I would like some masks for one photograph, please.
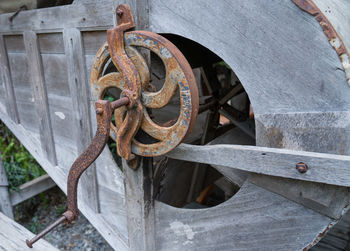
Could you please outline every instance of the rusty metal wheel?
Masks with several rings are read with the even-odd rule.
[[[150,136],[157,140],[157,142],[148,144],[142,143],[133,138],[132,147],[132,152],[138,155],[145,156],[157,156],[165,154],[177,146],[190,132],[194,125],[198,111],[198,91],[194,76],[191,68],[187,61],[180,51],[169,41],[163,37],[154,33],[143,31],[134,31],[125,33],[125,47],[128,55],[134,64],[140,76],[142,88],[141,102],[143,106],[143,114],[141,124],[141,129]],[[115,72],[104,74],[104,71],[110,59],[110,56],[107,42],[100,49],[95,57],[92,68],[90,81],[91,85],[92,102],[102,98],[107,89],[115,87],[122,91],[126,88],[121,73]],[[149,69],[145,60],[137,50],[136,47],[143,47],[153,52],[163,61],[166,72],[166,79],[163,86],[160,91],[152,92],[148,91],[150,79]],[[151,118],[146,108],[151,109],[159,109],[167,105],[176,93],[178,89],[181,103],[179,115],[176,122],[169,126],[162,126],[155,123]],[[110,135],[116,142],[118,128],[122,124],[126,108],[124,107],[115,110],[115,125],[111,124],[111,131]]]

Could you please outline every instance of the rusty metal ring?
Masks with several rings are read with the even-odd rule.
[[[143,144],[134,139],[132,145],[132,152],[138,155],[145,156],[157,156],[165,154],[177,146],[189,133],[193,127],[198,111],[198,91],[194,76],[191,68],[187,61],[179,50],[169,41],[163,37],[154,33],[143,31],[132,31],[125,33],[125,45],[127,53],[135,65],[140,75],[142,87],[142,94],[141,101],[143,106],[149,108],[160,108],[166,106],[179,88],[181,105],[180,114],[176,122],[172,126],[166,127],[161,126],[152,121],[146,109],[143,109],[143,118],[141,124],[141,128],[148,134],[160,142],[149,144]],[[96,56],[93,65],[91,73],[92,96],[95,101],[102,96],[106,88],[115,87],[123,91],[125,87],[120,73],[112,73],[102,76],[104,67],[109,58],[108,45],[105,44],[99,51]],[[137,51],[132,47],[143,47],[150,50],[159,56],[165,65],[166,73],[166,80],[161,90],[157,92],[150,92],[146,91],[149,81],[149,74],[145,64],[144,60]],[[126,109],[122,108],[115,111],[115,115],[116,127],[112,126],[111,131],[111,137],[116,141],[117,128],[121,125]],[[147,81],[143,75],[148,75]],[[133,55],[129,55],[130,51]]]

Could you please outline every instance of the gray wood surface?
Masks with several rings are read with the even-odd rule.
[[[152,179],[152,158],[140,158],[139,161],[140,161],[138,169],[134,170],[129,167],[127,163],[123,163],[125,178],[125,195],[126,199],[127,221],[128,226],[129,248],[131,250],[140,251],[155,250],[155,223],[153,193],[153,189],[151,181]],[[124,159],[123,162],[127,162]]]
[[[9,194],[8,186],[8,182],[6,174],[5,169],[2,162],[1,155],[0,158],[0,211],[8,217],[12,219],[14,218],[13,210]]]
[[[283,178],[279,178],[271,176],[254,174],[250,174],[249,179],[250,182],[272,192],[276,193],[286,198],[296,202],[319,213],[327,216],[333,219],[340,219],[344,212],[344,207],[350,204],[350,199],[348,195],[350,191],[350,187],[342,187],[323,184]]]
[[[0,16],[0,22],[2,25],[1,32],[7,34],[20,34],[27,30],[30,30],[43,32],[53,32],[62,31],[64,28],[75,27],[81,30],[104,30],[113,26],[113,13],[115,10],[113,7],[113,3],[117,1],[109,0],[104,0],[96,2],[83,4],[77,4],[73,6],[69,5],[50,8],[31,10],[21,12],[12,23],[7,19],[12,15],[12,13],[4,14]],[[129,3],[132,1],[124,1]]]
[[[311,181],[321,183],[349,187],[350,185],[350,156],[328,154],[272,148],[251,146],[231,145],[221,145],[199,146],[185,144],[181,144],[175,149],[167,154],[167,156],[176,159],[222,166],[262,174],[280,177],[291,178],[297,180]],[[307,172],[303,174],[299,173],[296,169],[296,163],[303,162],[307,164],[309,168]]]
[[[7,111],[8,115],[17,123],[19,123],[19,119],[16,101],[16,97],[15,97],[10,71],[7,52],[6,47],[3,36],[1,34],[0,36],[0,61],[1,69],[0,67],[1,78],[3,85],[4,93],[6,94],[5,99]]]
[[[268,2],[255,0],[249,1],[225,1],[213,2],[198,0],[189,2],[177,1],[151,0],[149,11],[150,30],[155,32],[174,33],[196,41],[222,57],[234,70],[247,92],[252,103],[256,117],[258,145],[340,154],[349,153],[348,127],[348,114],[341,111],[348,111],[350,106],[349,94],[343,73],[342,66],[314,17],[304,13],[289,0]],[[57,47],[48,40],[60,37],[63,29],[75,27],[83,32],[83,38],[86,66],[88,71],[100,40],[95,33],[85,40],[84,35],[93,30],[104,30],[114,24],[113,14],[117,1],[84,2],[79,0],[74,7],[68,6],[24,12],[17,16],[12,25],[7,21],[10,14],[0,15],[1,34],[20,34],[26,30],[34,30],[40,32],[56,32],[51,35],[38,35],[42,61],[46,60],[43,66],[66,60],[60,48],[61,40],[57,40]],[[264,250],[285,249],[296,250],[313,243],[316,236],[323,231],[331,220],[267,190],[254,186],[250,189],[259,191],[260,206],[251,217],[258,217],[263,223],[254,227],[243,225],[248,237],[255,236],[238,249],[247,249],[251,244],[252,250],[258,249],[258,243]],[[54,112],[63,112],[67,119],[60,119],[61,114],[52,116],[52,126],[58,126],[54,132],[56,152],[60,168],[56,168],[41,154],[39,130],[35,131],[37,116],[32,113],[31,91],[20,86],[14,90],[21,120],[27,122],[17,126],[7,119],[4,107],[0,105],[1,119],[5,121],[60,186],[65,190],[65,179],[69,167],[77,155],[77,151],[68,139],[74,139],[69,134],[74,126],[67,112],[72,105],[69,88],[60,88],[59,82],[50,81],[46,83],[50,108],[55,107]],[[81,210],[103,234],[115,249],[124,250],[128,248],[124,199],[123,175],[106,150],[97,162],[98,191],[102,215],[94,213],[86,204],[86,198],[79,200]],[[285,222],[285,215],[279,217],[266,213],[270,206],[275,209],[283,201],[284,208],[295,208],[291,211],[282,211],[291,216],[296,212],[301,217],[293,217],[291,234],[288,239],[283,239],[284,231],[270,232],[270,226],[284,226],[289,230],[291,224]],[[212,238],[213,232],[206,231],[206,243],[210,241],[209,246],[218,243],[240,244],[245,237],[220,239],[220,235]],[[178,232],[170,231],[168,238],[159,237],[162,242],[160,247],[182,247],[187,240],[179,244],[175,243]],[[20,47],[20,42],[16,45],[5,39],[14,47],[7,46],[8,51],[12,50],[9,60],[16,57],[19,63],[25,55]],[[45,79],[61,75],[60,83],[64,83],[65,73],[55,75],[55,71],[44,70]],[[162,211],[165,220],[167,215],[171,216],[172,208]],[[14,79],[25,79],[25,70],[22,75],[10,76]],[[332,196],[327,195],[322,205],[331,201]],[[312,224],[303,227],[307,218]],[[185,249],[196,249],[187,243]],[[187,211],[181,211],[183,217],[187,217]],[[193,211],[192,218],[197,218],[197,212]],[[176,223],[174,227],[181,228],[182,224]],[[327,119],[323,125],[317,121]],[[317,119],[323,112],[327,115]],[[55,56],[50,55],[50,50],[55,52]],[[232,231],[227,227],[224,233]],[[26,69],[24,64],[17,67]],[[59,64],[57,69],[65,69]],[[256,229],[266,230],[256,233]],[[12,36],[10,40],[19,41]],[[15,88],[18,83],[13,80]],[[132,5],[137,6],[133,0]],[[188,229],[185,225],[182,229]]]
[[[89,82],[88,84],[85,68],[85,60],[83,52],[83,45],[80,31],[75,28],[69,28],[64,30],[63,35],[65,50],[67,61],[68,79],[73,106],[71,110],[75,117],[76,122],[74,127],[75,133],[75,140],[77,143],[78,154],[83,152],[91,142],[92,138],[92,133],[90,114],[90,93]],[[96,168],[95,164],[92,164],[84,173],[81,178],[82,184],[83,184],[81,192],[89,199],[88,202],[92,209],[97,213],[100,212],[97,187]]]
[[[36,33],[32,31],[26,31],[24,34],[25,46],[27,57],[34,97],[36,104],[37,113],[40,121],[39,126],[40,136],[40,140],[42,148],[47,157],[53,165],[57,165],[57,160],[53,135],[51,123],[49,106],[44,76],[42,61],[38,44],[38,41]]]
[[[324,231],[329,223],[330,219],[300,205],[249,183],[245,183],[235,196],[224,203],[212,208],[195,210],[175,208],[159,202],[155,202],[156,214],[156,250],[247,250],[252,251],[259,250],[301,250],[320,233]],[[292,242],[289,240],[299,240]]]
[[[10,199],[12,206],[14,206],[22,202],[39,194],[40,193],[45,191],[55,186],[56,186],[55,182],[51,179],[49,175],[45,174],[20,186],[19,187],[19,191],[15,191],[11,194]]]
[[[128,245],[124,196],[123,179],[118,168],[109,155],[104,150],[98,162],[101,167],[101,171],[99,174],[99,180],[101,180],[101,187],[107,187],[102,192],[110,192],[99,197],[102,205],[109,205],[109,207],[101,208],[101,214],[96,214],[86,203],[87,198],[82,197],[82,194],[78,192],[78,204],[80,210],[89,220],[100,233],[104,236],[111,246],[118,250],[128,250]],[[0,115],[1,119],[16,136],[26,148],[33,156],[60,188],[60,189],[66,193],[66,184],[69,168],[77,156],[75,150],[66,145],[56,144],[58,156],[64,156],[58,159],[58,166],[54,166],[47,158],[42,151],[40,145],[40,135],[28,131],[21,125],[17,125],[7,116],[4,105],[0,104]],[[81,189],[79,184],[78,191]]]
[[[34,237],[34,234],[32,233],[24,227],[7,217],[0,212],[0,250],[5,251],[11,251],[26,250],[30,249],[26,246],[25,240]],[[46,241],[41,239],[34,245],[32,250],[40,251],[44,250],[51,251],[58,250]]]

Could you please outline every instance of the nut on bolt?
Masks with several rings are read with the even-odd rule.
[[[118,8],[116,12],[119,17],[121,17],[123,15],[123,11],[119,9]]]
[[[103,112],[104,111],[100,108],[97,108],[96,110],[96,114],[101,115]]]
[[[307,164],[303,163],[304,162],[300,162],[296,164],[296,169],[297,169],[299,173],[306,173],[308,169],[308,168]]]

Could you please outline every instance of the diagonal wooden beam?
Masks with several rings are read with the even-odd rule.
[[[6,105],[6,109],[8,114],[15,123],[20,123],[18,112],[14,90],[14,89],[10,72],[10,68],[9,64],[7,51],[5,43],[4,36],[0,34],[0,72],[1,76],[0,78],[3,83],[3,85],[4,91],[6,95],[5,99]]]

